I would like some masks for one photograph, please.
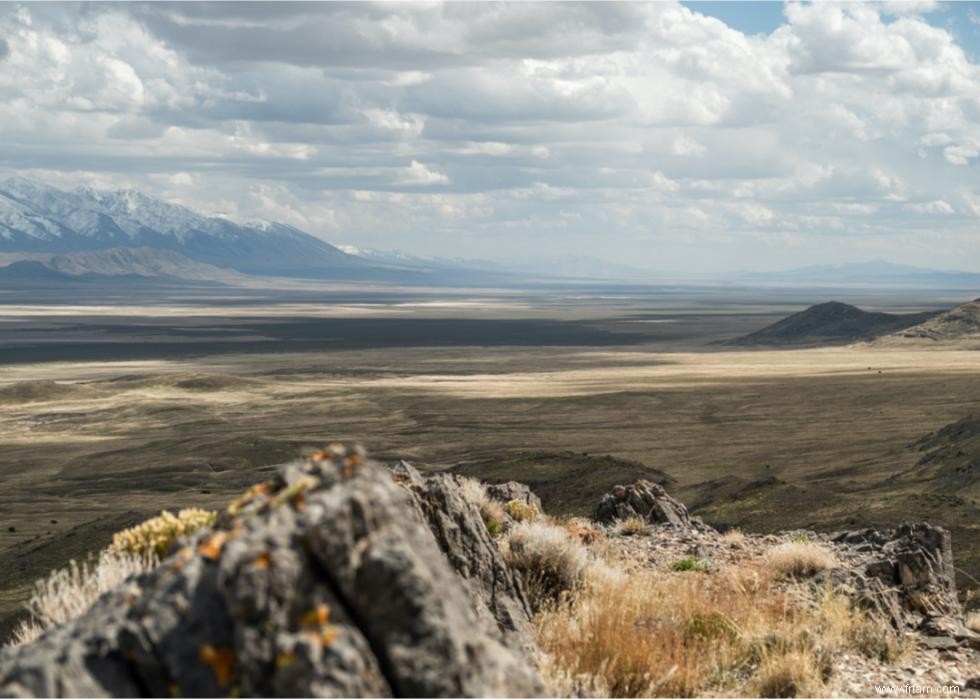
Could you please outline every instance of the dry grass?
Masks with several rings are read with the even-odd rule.
[[[583,544],[589,545],[601,541],[605,539],[604,534],[595,527],[589,520],[579,517],[573,517],[562,519],[550,519],[551,523],[562,528],[575,540]]]
[[[643,519],[639,517],[630,517],[619,521],[614,525],[614,532],[619,535],[624,536],[640,536],[649,534],[650,530],[649,524]]]
[[[767,553],[766,560],[775,572],[784,576],[799,577],[808,577],[835,566],[837,562],[833,552],[821,545],[805,541],[792,541],[775,546]]]
[[[110,550],[122,553],[131,553],[143,556],[151,555],[160,557],[166,554],[174,541],[181,537],[213,524],[217,513],[197,508],[179,510],[177,516],[165,510],[158,516],[114,535]]]
[[[869,622],[862,613],[851,609],[847,599],[826,590],[815,597],[807,586],[777,587],[777,576],[769,566],[748,564],[692,576],[650,571],[617,575],[614,568],[605,577],[593,575],[594,563],[587,578],[593,583],[578,588],[567,604],[547,609],[535,617],[540,647],[551,656],[545,672],[552,691],[590,691],[609,696],[697,696],[708,692],[786,695],[812,694],[820,689],[832,670],[834,656],[846,648],[859,652]]]
[[[719,536],[719,541],[731,545],[740,545],[744,543],[746,536],[740,529],[731,529]]]
[[[67,568],[53,571],[47,579],[35,582],[35,590],[27,605],[31,617],[19,625],[12,636],[14,644],[31,642],[48,629],[67,622],[80,616],[105,592],[114,588],[130,576],[150,569],[157,562],[154,556],[115,551],[103,551],[94,567],[84,563],[79,565],[73,560]]]
[[[490,500],[484,484],[476,479],[464,477],[460,479],[459,486],[459,491],[462,497],[477,507],[480,507]]]
[[[753,685],[754,692],[763,697],[809,697],[818,693],[823,684],[817,668],[817,663],[810,652],[803,650],[767,652],[763,657],[755,674]]]
[[[537,611],[550,606],[564,594],[580,587],[591,559],[584,545],[572,538],[564,528],[542,522],[524,522],[513,527],[507,534],[501,546],[502,553],[510,566],[520,572],[526,584],[532,605]]]
[[[965,621],[966,628],[976,632],[980,632],[980,611],[973,611],[966,614]]]
[[[506,516],[502,505],[489,497],[484,484],[474,478],[465,478],[461,480],[460,489],[462,496],[479,510],[482,519],[490,534],[496,536],[504,532]]]

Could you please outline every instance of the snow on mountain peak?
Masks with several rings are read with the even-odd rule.
[[[181,205],[165,201],[133,189],[102,189],[86,186],[67,191],[36,183],[19,176],[0,180],[0,252],[68,252],[137,246],[177,251],[199,261],[249,272],[268,273],[315,272],[325,266],[356,265],[357,261],[323,241],[290,226],[252,218],[239,222],[227,215],[204,214]]]

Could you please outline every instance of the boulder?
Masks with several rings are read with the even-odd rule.
[[[448,562],[464,583],[481,617],[495,624],[508,640],[518,647],[525,649],[533,648],[534,644],[530,622],[532,614],[520,575],[505,563],[497,544],[487,529],[478,507],[463,496],[462,477],[448,474],[436,474],[414,480],[409,488],[424,519]]]
[[[535,508],[540,512],[543,512],[543,506],[539,497],[525,484],[514,481],[509,481],[504,483],[494,484],[488,484],[485,486],[487,494],[490,498],[501,503],[505,503],[515,500],[522,502]]]
[[[637,517],[652,524],[661,524],[680,529],[709,529],[698,519],[690,516],[686,507],[668,495],[662,486],[646,480],[639,480],[630,485],[619,485],[603,496],[594,511],[592,517],[594,521],[605,524],[611,524],[619,520]]]
[[[79,619],[51,630],[33,643],[0,653],[0,696],[528,696],[542,693],[540,678],[524,655],[504,642],[496,624],[484,623],[476,609],[484,600],[471,598],[472,582],[456,573],[419,512],[419,502],[384,469],[366,460],[360,450],[332,447],[303,462],[282,467],[276,479],[252,489],[223,514],[214,529],[195,535],[152,571],[132,578],[100,599]],[[446,528],[450,532],[457,517],[446,513]]]

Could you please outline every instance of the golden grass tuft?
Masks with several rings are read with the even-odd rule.
[[[809,542],[799,541],[792,541],[775,546],[766,554],[766,560],[771,568],[780,575],[795,577],[810,577],[817,573],[834,567],[837,563],[836,558],[832,551],[821,545]]]
[[[650,525],[642,518],[635,516],[617,521],[614,526],[614,531],[617,535],[624,536],[642,536],[650,533]]]
[[[609,565],[605,575],[598,575],[596,561],[587,568],[586,581],[571,594],[567,604],[547,608],[535,616],[537,639],[549,659],[546,676],[551,691],[564,691],[570,687],[616,697],[651,696],[696,696],[708,693],[741,694],[752,691],[780,696],[811,694],[820,690],[832,671],[834,657],[845,649],[861,653],[862,635],[869,636],[869,622],[862,612],[852,609],[847,599],[827,589],[816,594],[805,584],[785,586],[769,566],[748,563],[694,575],[682,575],[648,570],[626,574]]]
[[[823,685],[816,662],[811,653],[805,650],[792,650],[788,651],[778,651],[765,654],[755,674],[753,689],[760,697],[807,697],[816,695]]]
[[[158,516],[135,526],[115,534],[108,550],[123,553],[131,553],[142,555],[164,556],[177,539],[213,524],[217,516],[215,512],[196,508],[181,509],[176,515],[165,510]]]

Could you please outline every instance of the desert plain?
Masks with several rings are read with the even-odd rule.
[[[0,636],[18,615],[35,579],[104,546],[116,530],[169,508],[220,507],[246,487],[267,477],[272,466],[332,441],[361,442],[380,461],[407,459],[427,469],[452,469],[481,478],[529,482],[551,512],[586,514],[609,487],[643,477],[659,481],[703,518],[719,528],[836,530],[925,520],[950,527],[962,586],[972,588],[980,574],[980,486],[936,471],[923,456],[938,445],[920,441],[935,430],[980,412],[980,352],[968,346],[884,346],[877,344],[769,349],[734,347],[725,343],[812,304],[838,297],[866,308],[898,312],[942,309],[969,299],[955,294],[860,289],[783,290],[597,287],[523,290],[335,289],[180,291],[169,297],[4,299],[0,323]]]

